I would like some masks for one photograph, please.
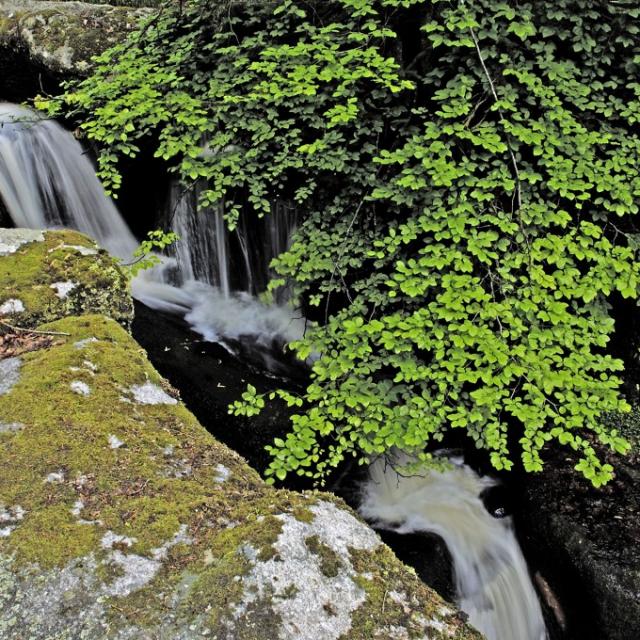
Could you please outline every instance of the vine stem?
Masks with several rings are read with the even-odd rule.
[[[340,278],[346,291],[347,295],[351,302],[349,291],[341,271],[340,268],[340,263],[346,251],[344,241],[340,252],[336,260],[332,260],[334,265],[329,284],[329,288],[325,305],[325,324],[328,320],[329,305],[331,294],[331,288],[337,272],[339,272]],[[365,201],[366,195],[361,200],[356,209],[353,215],[346,231],[344,240],[346,243],[354,224]]]
[[[495,102],[499,104],[499,98],[492,78],[489,72],[477,37],[473,28],[469,26],[469,30],[472,38],[485,76],[489,84],[490,89]],[[516,183],[516,190],[519,210],[522,206],[521,181],[519,167],[514,153],[512,148],[509,134],[507,132],[507,145],[515,175]],[[505,120],[501,109],[498,107],[499,120],[504,124]]]

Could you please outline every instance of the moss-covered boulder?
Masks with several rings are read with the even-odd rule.
[[[476,639],[481,636],[465,625],[454,609],[429,589],[383,545],[377,535],[340,501],[329,494],[289,492],[268,487],[243,460],[205,431],[148,361],[145,353],[120,324],[101,315],[80,315],[38,326],[37,333],[5,333],[0,342],[0,563],[0,639],[67,640],[81,639],[190,640],[196,638],[241,639],[352,640],[430,638]],[[55,279],[62,268],[86,270],[103,255],[65,249],[62,245],[95,248],[78,234],[33,232],[3,237],[0,261],[0,291],[29,308],[40,292],[48,291],[52,275],[38,274],[55,259]],[[30,292],[26,279],[34,278]]]
[[[32,328],[39,324],[67,316],[88,313],[99,313],[110,317],[127,327],[132,319],[133,309],[127,277],[111,256],[83,234],[70,230],[40,232],[24,229],[0,229],[0,318],[4,318],[10,325]]]
[[[85,72],[89,69],[91,56],[97,55],[124,38],[149,11],[149,9],[79,2],[64,2],[29,0],[4,0],[0,5],[0,50],[25,52],[33,62],[40,63],[50,71],[76,74]],[[142,3],[134,2],[138,7]]]

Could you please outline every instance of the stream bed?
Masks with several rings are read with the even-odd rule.
[[[208,218],[173,192],[174,226],[186,240],[157,267],[135,278],[132,291],[137,300],[133,332],[156,368],[178,390],[185,403],[214,436],[245,457],[260,472],[270,463],[264,446],[288,430],[289,409],[277,402],[255,418],[230,417],[227,406],[239,397],[248,383],[261,392],[283,387],[295,390],[305,383],[309,371],[284,352],[282,344],[302,334],[305,321],[281,303],[266,306],[255,298],[269,276],[269,259],[286,248],[296,223],[294,212],[276,206],[273,219],[258,230],[241,226],[232,238],[222,228],[219,208]],[[454,469],[440,476],[403,477],[377,460],[367,477],[343,468],[332,488],[380,528],[383,537],[403,560],[415,566],[420,577],[447,597],[458,601],[489,640],[541,640],[547,636],[535,592],[510,519],[500,503],[487,507],[481,496],[496,483],[454,460]],[[564,498],[572,463],[553,462],[559,479],[553,491],[543,486],[536,501],[535,482],[531,481],[526,511],[514,520],[525,524],[526,554],[550,574],[569,571],[553,585],[568,594],[562,602],[573,602],[567,632],[559,628],[554,592],[543,579],[535,581],[539,592],[545,595],[544,611],[552,639],[606,640],[596,626],[606,615],[598,611],[610,608],[619,619],[624,602],[634,603],[638,504],[637,461],[621,468],[629,477],[620,475],[610,489],[615,500],[572,485],[572,492],[584,502],[578,517],[594,512],[593,504],[607,506],[587,535],[570,529],[567,536],[611,542],[607,547],[602,565],[580,555],[588,544],[554,562],[565,542],[550,543],[546,531],[537,524],[544,515],[551,530],[556,512],[570,519],[574,517]],[[31,111],[12,105],[0,105],[0,201],[15,226],[35,228],[72,227],[89,235],[116,256],[129,259],[138,243],[125,218],[104,194],[88,157],[73,136],[53,121],[38,121]],[[638,640],[638,632],[616,619],[605,624],[618,630],[615,638]],[[617,560],[632,567],[615,583],[605,570]],[[620,541],[608,534],[610,518],[623,521]],[[309,488],[308,483],[294,479],[286,484],[293,489]],[[585,579],[594,583],[598,589],[585,590]]]

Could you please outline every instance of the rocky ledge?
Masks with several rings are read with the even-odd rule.
[[[549,452],[544,474],[522,477],[516,520],[522,543],[549,609],[549,619],[557,622],[551,638],[579,638],[583,640],[638,640],[640,627],[640,410],[636,406],[631,413],[605,416],[606,421],[628,439],[633,446],[628,456],[613,454],[594,441],[600,455],[616,469],[615,478],[603,488],[595,489],[576,472],[577,454]]]
[[[79,2],[24,0],[6,0],[0,4],[0,50],[19,51],[27,54],[32,63],[40,63],[50,71],[76,74],[85,72],[89,69],[91,56],[100,54],[109,47],[122,40],[126,34],[134,29],[141,18],[149,13],[149,9]]]
[[[268,487],[244,460],[206,432],[148,361],[145,353],[120,324],[105,315],[120,317],[121,309],[102,309],[102,315],[77,315],[91,310],[91,297],[86,298],[87,309],[71,308],[73,315],[50,322],[56,311],[65,316],[70,307],[47,305],[36,332],[14,331],[5,327],[0,338],[0,509],[0,637],[4,639],[191,639],[195,638],[329,640],[333,639],[480,639],[452,607],[422,583],[343,502],[328,493],[296,493]],[[68,267],[68,282],[76,282],[74,263],[91,270],[82,260],[107,261],[106,255],[63,246],[94,248],[88,239],[62,232],[1,233],[0,290],[11,289],[11,300],[21,300],[31,314],[21,322],[38,323],[36,308],[29,304],[38,296],[17,279],[34,278],[33,290],[48,291],[62,263]],[[46,260],[57,263],[49,275]],[[34,263],[44,273],[36,277]]]

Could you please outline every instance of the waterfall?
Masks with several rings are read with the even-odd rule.
[[[0,105],[0,199],[4,204],[13,223],[18,227],[40,229],[69,227],[85,233],[113,255],[125,261],[129,260],[139,244],[111,199],[107,197],[90,161],[79,142],[54,120],[46,119],[30,109],[6,103]],[[171,266],[171,261],[165,259],[161,265],[141,274],[132,281],[132,293],[136,298],[174,312],[187,311],[190,306],[190,297],[164,282],[164,271]]]
[[[171,189],[167,216],[172,230],[180,236],[173,249],[178,269],[177,280],[182,283],[195,280],[218,288],[223,298],[229,298],[233,292],[245,292],[254,296],[264,291],[272,274],[269,265],[273,259],[289,248],[297,223],[296,210],[282,202],[274,203],[270,214],[249,224],[246,216],[241,216],[235,231],[229,231],[224,220],[224,203],[212,208],[198,209],[198,201],[203,186],[198,184],[186,191],[174,183]]]
[[[427,471],[422,475],[400,475],[394,470],[414,461],[408,456],[397,454],[391,466],[382,458],[371,464],[369,480],[364,484],[360,514],[381,526],[400,533],[431,532],[443,538],[453,559],[458,604],[469,616],[469,621],[490,640],[545,640],[547,635],[539,602],[530,579],[527,567],[509,518],[495,519],[485,508],[479,494],[496,483],[493,479],[479,476],[457,458],[451,458],[453,468],[443,472]]]
[[[31,110],[11,104],[0,104],[0,195],[15,226],[30,228],[72,227],[90,236],[111,253],[121,258],[130,258],[138,243],[111,200],[105,196],[101,185],[79,142],[55,121],[43,119]]]
[[[227,236],[223,215],[224,211],[223,206],[197,211],[197,202],[200,193],[194,188],[185,192],[178,183],[172,183],[169,201],[169,216],[171,228],[179,237],[172,250],[176,258],[180,282],[195,280],[214,286],[218,286],[225,297],[229,296],[230,290],[228,269],[229,255]]]
[[[182,315],[205,339],[223,342],[248,337],[265,345],[276,342],[288,342],[300,337],[304,327],[302,319],[292,318],[292,310],[283,305],[267,307],[251,296],[266,287],[267,264],[275,254],[287,248],[292,229],[279,229],[284,219],[280,213],[265,226],[276,225],[273,233],[287,239],[287,243],[267,243],[267,251],[260,247],[260,234],[250,233],[246,226],[234,236],[226,229],[222,207],[196,212],[197,190],[184,194],[175,186],[172,190],[172,227],[181,237],[174,248],[172,257],[162,257],[161,265],[140,273],[131,283],[134,297],[153,308]],[[9,104],[0,104],[0,198],[15,226],[40,229],[67,227],[86,233],[112,254],[124,260],[130,260],[138,242],[110,198],[106,196],[87,155],[74,136],[53,120],[45,119],[31,109]],[[233,263],[232,247],[239,244],[245,266],[240,269]],[[236,272],[244,273],[239,279]]]

